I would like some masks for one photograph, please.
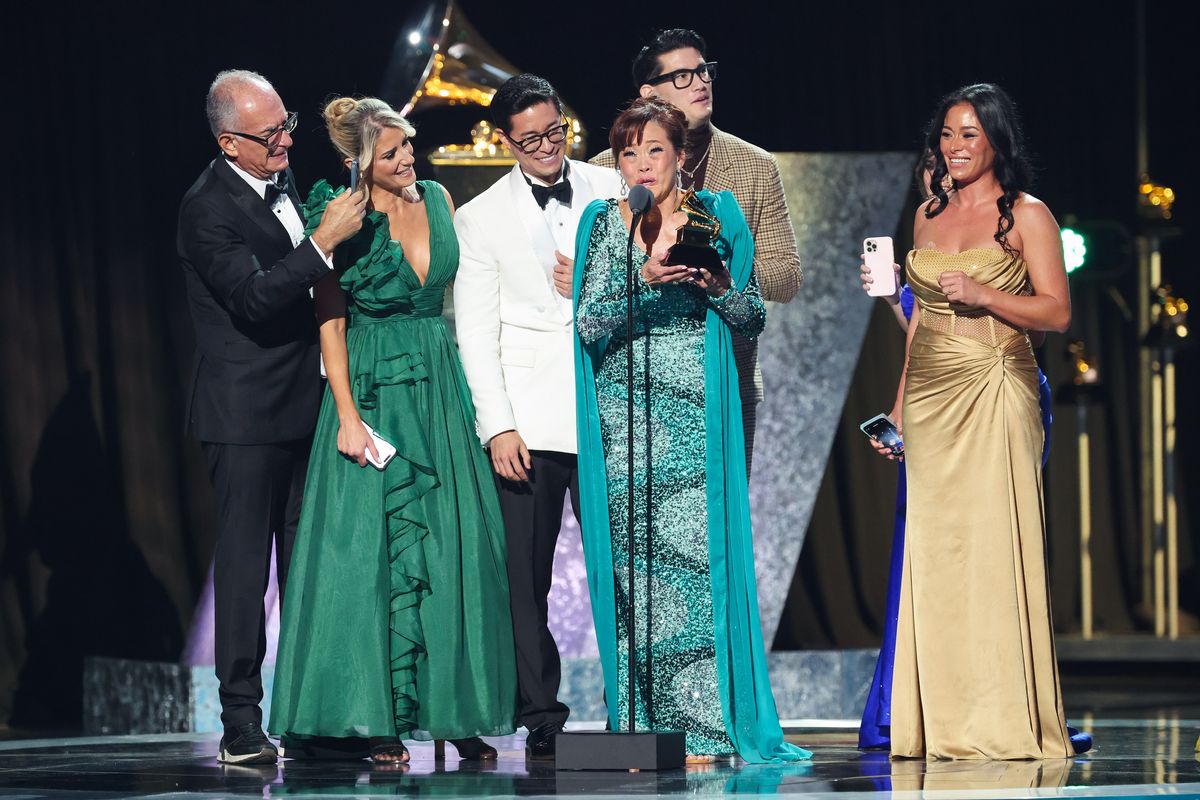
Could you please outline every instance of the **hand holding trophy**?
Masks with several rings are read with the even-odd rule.
[[[693,269],[694,273],[690,281],[711,294],[722,295],[729,284],[728,270],[713,245],[721,229],[720,221],[705,208],[696,197],[694,190],[689,189],[681,200],[678,210],[687,216],[686,222],[679,227],[676,244],[670,247],[664,260],[664,265],[683,265]]]
[[[687,214],[687,221],[678,229],[677,242],[669,249],[665,265],[682,265],[704,268],[714,273],[725,271],[725,266],[712,244],[719,234],[721,227],[719,220],[707,210],[696,197],[694,190],[689,189],[681,200],[678,211]]]

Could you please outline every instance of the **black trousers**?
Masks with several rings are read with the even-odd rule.
[[[579,490],[576,455],[550,451],[531,451],[532,470],[529,483],[515,483],[496,476],[507,539],[507,568],[516,654],[519,699],[517,722],[530,730],[545,723],[564,724],[570,709],[557,698],[561,675],[560,655],[549,628],[547,599],[551,586],[554,553],[562,518],[565,495],[569,491],[577,520],[579,516]]]
[[[217,538],[214,560],[215,666],[222,708],[221,719],[226,728],[252,722],[262,724],[261,700],[263,693],[260,673],[266,647],[266,627],[264,597],[269,581],[272,540],[276,546],[278,586],[282,599],[299,517],[311,438],[292,442],[250,445],[202,442],[216,498]]]

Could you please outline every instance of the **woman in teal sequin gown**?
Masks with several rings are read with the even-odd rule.
[[[575,288],[582,531],[611,727],[628,729],[627,662],[628,598],[627,457],[628,347],[634,349],[635,461],[635,548],[633,622],[635,634],[635,728],[684,731],[690,761],[737,754],[749,762],[800,760],[811,754],[784,741],[770,688],[757,609],[740,405],[729,331],[755,338],[764,327],[765,309],[752,271],[753,243],[741,211],[730,193],[696,195],[723,226],[715,245],[731,272],[722,278],[687,266],[667,267],[662,261],[685,215],[648,213],[635,238],[635,327],[631,338],[626,324],[626,250],[631,215],[625,202],[596,200],[584,213],[577,238]],[[683,159],[685,124],[682,113],[658,100],[638,100],[614,122],[610,140],[625,182],[644,184],[656,195],[656,208],[678,208],[677,171]]]
[[[475,435],[474,410],[455,346],[441,314],[444,293],[459,264],[448,195],[437,183],[414,179],[410,125],[381,101],[342,99],[331,102],[325,113],[331,136],[342,155],[360,153],[371,204],[360,233],[337,248],[333,259],[337,273],[318,286],[316,299],[329,384],[318,419],[282,617],[269,730],[287,737],[287,754],[299,753],[319,739],[370,739],[372,760],[392,763],[409,759],[400,738],[451,739],[462,758],[495,759],[496,751],[476,737],[513,732],[516,690],[503,525],[490,464]],[[398,450],[382,471],[366,464],[364,421]],[[305,205],[308,224],[314,229],[336,191],[320,180]]]

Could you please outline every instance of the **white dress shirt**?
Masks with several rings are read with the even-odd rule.
[[[557,198],[551,197],[542,211],[558,250],[569,258],[574,255],[577,214],[572,215],[572,206],[579,201],[575,196],[577,187],[572,186],[573,190],[572,205],[563,205]],[[552,186],[570,177],[569,169],[564,159],[563,174],[552,184],[521,171],[525,178],[533,184],[543,186]]]

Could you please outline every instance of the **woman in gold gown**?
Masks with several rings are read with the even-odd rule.
[[[1066,729],[1054,645],[1047,579],[1041,464],[1043,434],[1038,398],[1038,371],[1028,331],[1066,331],[1072,314],[1057,222],[1044,204],[1025,192],[1031,178],[1013,102],[998,86],[978,83],[944,97],[930,125],[926,144],[934,154],[933,197],[918,210],[905,271],[917,300],[908,332],[907,357],[892,415],[904,428],[908,485],[908,523],[892,691],[891,753],[895,757],[1018,759],[1067,757],[1072,751]]]

